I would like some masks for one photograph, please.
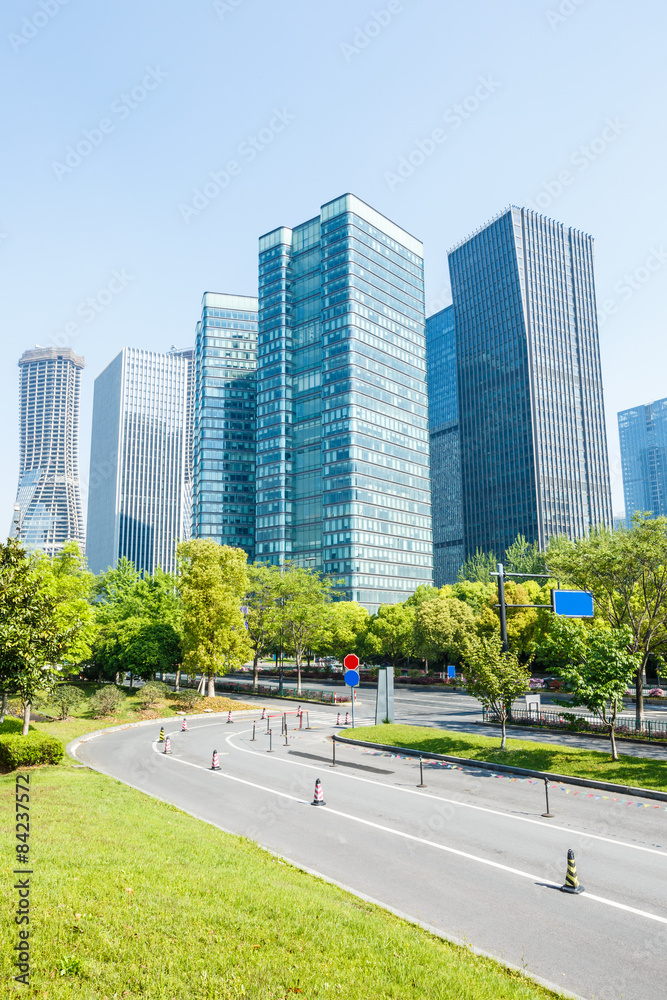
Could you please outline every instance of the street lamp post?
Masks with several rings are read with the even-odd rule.
[[[14,504],[13,507],[14,512],[13,519],[14,524],[16,527],[16,536],[20,542],[21,539],[21,531],[22,523],[21,512],[21,508],[19,504]]]

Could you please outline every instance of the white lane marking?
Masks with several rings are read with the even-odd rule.
[[[540,883],[545,886],[560,888],[560,883],[494,861],[393,828],[322,805],[319,810],[378,830],[408,840],[420,843],[426,846]],[[581,897],[659,922],[667,924],[667,918],[612,900],[586,892]],[[302,804],[309,805],[308,801],[293,795],[221,771],[211,773],[235,782]],[[207,772],[211,769],[174,757],[177,762]]]
[[[624,847],[660,856],[667,857],[667,852],[579,830],[550,823],[543,823],[538,820],[516,815],[499,810],[453,799],[437,794],[437,801],[443,802],[525,823],[536,825],[545,830],[556,830],[597,840],[617,846]],[[436,797],[432,794],[421,792],[417,789],[404,788],[382,783],[381,787],[409,794],[424,797],[436,802]],[[241,736],[246,731],[230,734],[225,740],[234,750],[259,756],[262,752],[238,746],[231,742],[232,738],[237,735]],[[338,772],[339,777],[371,784],[377,787],[379,783],[375,780],[343,772]],[[278,757],[272,760],[299,767],[304,767],[316,770],[321,770],[321,766],[309,764]]]

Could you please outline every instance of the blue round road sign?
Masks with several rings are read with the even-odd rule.
[[[344,675],[345,684],[351,687],[356,687],[359,683],[360,678],[358,670],[347,670]]]

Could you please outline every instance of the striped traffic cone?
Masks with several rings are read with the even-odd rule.
[[[161,727],[159,736],[158,741],[159,742],[163,742],[165,738],[165,732],[164,727]]]
[[[318,777],[315,784],[314,797],[312,805],[317,806],[323,806],[326,804],[323,798],[323,793],[321,781]]]
[[[346,712],[345,719],[345,724],[346,726],[349,725],[349,714],[350,713]]]
[[[265,721],[266,719],[266,708],[263,708],[262,710],[261,721]]]
[[[219,770],[220,768],[218,758],[218,754],[217,750],[213,750],[211,770]]]
[[[337,713],[337,716],[336,727],[340,727],[341,725],[341,717],[340,713]]]
[[[578,878],[574,853],[570,848],[567,855],[567,872],[565,884],[561,887],[561,891],[573,894],[578,894],[584,892],[584,887],[580,885]]]
[[[166,754],[171,754],[172,752],[171,748],[170,737],[167,736],[165,740],[164,750],[163,753]]]
[[[229,709],[228,714],[227,724],[231,724],[232,722],[232,711],[230,710]]]
[[[186,732],[188,731],[187,720],[184,718],[182,723],[181,732]]]
[[[301,718],[302,710],[301,705],[299,705],[297,710],[296,713],[297,717]]]

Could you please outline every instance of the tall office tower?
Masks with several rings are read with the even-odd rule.
[[[655,516],[667,515],[667,398],[619,412],[618,418],[625,503],[625,524],[631,528],[633,513],[641,511],[651,512]]]
[[[519,533],[543,547],[551,535],[582,536],[591,526],[612,524],[611,502],[594,283],[592,237],[526,209],[510,207],[454,248],[449,255],[456,330],[458,391],[465,555],[479,548],[500,556]]]
[[[456,342],[453,306],[449,306],[426,319],[426,333],[430,438],[434,582],[437,587],[456,581],[459,570],[465,559],[463,537],[461,474],[456,373]]]
[[[193,503],[192,535],[196,538],[210,538],[219,543],[244,548],[250,561],[254,560],[255,529],[255,424],[257,349],[257,297],[206,292],[203,297],[201,320],[197,323],[194,366],[195,384]]]
[[[84,359],[68,348],[38,348],[25,351],[19,361],[20,459],[19,480],[16,501],[18,508],[11,530],[13,535],[18,534],[29,548],[41,549],[50,555],[56,554],[67,540],[77,541],[83,549],[84,537],[78,466],[78,427],[81,372],[85,365]]]
[[[188,361],[175,353],[165,354],[125,347],[95,380],[87,529],[89,567],[95,574],[115,565],[122,556],[130,559],[138,570],[150,574],[158,567],[170,572],[176,569],[176,545],[186,534],[183,520],[187,470],[186,438]]]
[[[186,380],[187,384],[186,397],[185,430],[185,451],[184,480],[182,504],[182,540],[187,540],[191,537],[192,529],[193,474],[194,468],[194,421],[195,381],[194,348],[180,349],[172,347],[168,353],[171,356],[182,358],[186,365]]]
[[[280,566],[286,560],[339,577],[346,596],[371,608],[404,600],[419,584],[432,583],[432,551],[422,243],[349,193],[322,206],[320,214],[293,229],[280,227],[259,239],[259,333],[257,403],[257,559]]]

